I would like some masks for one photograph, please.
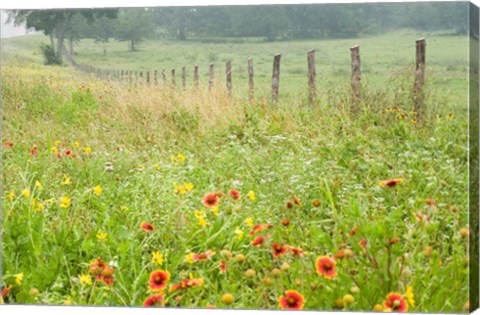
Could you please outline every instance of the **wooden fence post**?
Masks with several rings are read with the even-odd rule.
[[[154,70],[153,77],[155,85],[159,84],[158,83],[158,71],[156,70]]]
[[[214,80],[214,65],[212,62],[209,66],[209,89],[211,90],[213,88]]]
[[[309,100],[310,104],[313,104],[316,100],[316,79],[315,58],[315,52],[314,50],[310,50],[307,55],[308,69],[308,82],[309,96]]]
[[[146,81],[149,85],[150,81],[150,71],[147,71],[146,74]]]
[[[275,102],[279,101],[278,100],[279,88],[280,68],[280,62],[281,54],[278,54],[274,56],[273,70],[272,77],[272,100]]]
[[[249,58],[248,61],[248,79],[249,95],[249,99],[251,103],[254,99],[254,75],[253,58]]]
[[[194,68],[194,86],[197,87],[199,86],[199,80],[198,65],[195,65]]]
[[[175,68],[172,68],[171,71],[171,81],[172,87],[175,87],[176,85]]]
[[[414,110],[417,114],[420,119],[421,116],[421,111],[423,110],[424,102],[424,96],[423,87],[425,79],[425,74],[426,52],[426,42],[424,38],[419,38],[421,39],[416,40],[416,67],[414,89],[413,94],[414,106]]]
[[[162,82],[165,84],[167,80],[166,77],[166,70],[164,69],[162,69]]]
[[[232,93],[232,71],[231,62],[229,59],[226,64],[226,84],[229,95],[233,94]]]
[[[355,104],[357,104],[360,99],[361,93],[361,70],[360,65],[361,67],[360,58],[359,45],[357,45],[350,48],[351,54],[351,72],[352,70],[351,79],[351,84],[353,95],[353,99]]]
[[[182,68],[182,88],[185,89],[186,89],[186,70],[185,66],[183,67]]]

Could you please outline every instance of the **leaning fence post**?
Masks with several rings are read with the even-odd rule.
[[[361,93],[361,70],[360,66],[361,66],[360,60],[359,45],[357,45],[350,48],[351,54],[351,67],[352,71],[351,80],[351,84],[353,95],[353,99],[356,104],[360,99]]]
[[[420,118],[420,114],[424,105],[424,94],[423,89],[425,77],[426,48],[426,42],[424,38],[419,38],[421,39],[416,40],[416,67],[414,89],[413,94],[414,106],[414,110]]]
[[[249,58],[248,61],[248,79],[249,95],[249,99],[251,103],[254,99],[254,75],[253,58]]]
[[[155,85],[159,84],[158,83],[158,72],[159,71],[155,70],[154,69],[153,78]]]
[[[175,87],[176,85],[175,68],[172,68],[171,71],[171,81],[172,87]]]
[[[315,80],[316,80],[315,58],[315,52],[314,50],[310,50],[307,55],[308,69],[308,79],[309,97],[309,101],[312,105],[315,102],[316,98],[316,84]]]
[[[213,86],[214,80],[214,65],[212,62],[209,66],[209,89],[211,90]]]
[[[183,67],[182,68],[182,88],[185,89],[186,89],[186,70],[185,66]]]
[[[233,94],[232,93],[232,74],[231,61],[227,61],[226,66],[226,84],[229,95]]]
[[[280,68],[280,62],[281,54],[278,54],[274,56],[273,70],[272,77],[272,99],[274,102],[278,101],[279,88]]]
[[[194,68],[194,86],[197,87],[199,86],[199,80],[198,65],[195,65]]]

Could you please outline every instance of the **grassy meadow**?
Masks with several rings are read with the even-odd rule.
[[[240,43],[144,42],[137,52],[127,53],[126,43],[110,42],[106,58],[102,47],[86,40],[76,44],[76,61],[107,69],[144,70],[199,65],[202,72],[200,89],[175,90],[168,86],[102,80],[69,67],[44,67],[38,45],[49,40],[42,35],[2,40],[3,171],[2,178],[2,256],[1,301],[5,303],[71,305],[197,307],[260,309],[352,310],[435,312],[468,312],[468,201],[467,38],[406,31],[357,39],[264,43],[253,43],[254,39]],[[415,38],[427,37],[427,66],[426,107],[421,120],[413,110],[410,92],[413,82]],[[352,113],[349,87],[350,56],[348,48],[359,42],[361,46],[364,92],[360,111]],[[226,59],[233,59],[235,94],[230,98],[223,87],[220,67],[216,87],[210,92],[207,87],[207,64],[214,61],[223,67]],[[314,106],[306,105],[306,50],[317,49],[317,78],[320,101]],[[271,65],[276,52],[282,53],[279,103],[270,102]],[[256,99],[249,101],[246,93],[246,58],[255,58]]]

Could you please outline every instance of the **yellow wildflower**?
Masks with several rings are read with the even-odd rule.
[[[253,226],[253,219],[249,217],[250,218],[245,219],[245,224],[249,227]]]
[[[185,258],[188,263],[193,264],[194,262],[194,258],[193,260],[194,253],[189,253]]]
[[[161,168],[160,164],[155,164],[154,166],[157,171],[161,170]]]
[[[11,201],[13,201],[15,197],[15,195],[14,191],[11,191],[8,195],[8,199]]]
[[[102,191],[103,190],[101,185],[96,185],[93,190],[96,195],[99,196],[101,195]]]
[[[50,149],[51,152],[55,154],[59,154],[59,151],[57,146],[52,146]]]
[[[68,296],[67,297],[64,303],[66,304],[64,305],[70,305],[73,303],[71,302],[71,298],[72,297]]]
[[[241,240],[244,236],[244,232],[240,229],[238,227],[235,231],[235,233],[237,236],[236,235],[237,240]]]
[[[83,286],[88,285],[92,285],[92,280],[90,276],[91,275],[86,274],[82,274],[78,276],[80,284]]]
[[[30,197],[30,191],[28,189],[24,189],[22,192],[22,195],[26,198]]]
[[[15,281],[17,285],[21,285],[24,277],[24,273],[22,272],[15,275]]]
[[[69,177],[65,176],[64,177],[64,181],[63,179],[62,185],[70,185],[71,183],[71,179]]]
[[[61,141],[59,140],[55,140],[54,142],[54,146],[58,146],[57,147],[61,144]]]
[[[84,153],[88,155],[92,153],[92,148],[90,147],[84,147],[83,149]]]
[[[156,251],[157,252],[152,252],[152,264],[162,266],[163,262],[163,256],[160,252]]]
[[[80,143],[77,141],[75,141],[73,145],[75,148],[79,148],[80,147]]]
[[[180,185],[179,187],[176,182],[172,183],[174,184],[174,188],[177,194],[178,192],[181,196],[182,195],[186,193],[186,189],[185,189],[184,185]]]
[[[105,240],[106,239],[108,234],[105,232],[99,232],[98,234],[97,232],[97,236],[96,234],[97,239],[101,240]]]
[[[407,286],[406,291],[406,295],[408,302],[412,307],[415,306],[415,302],[414,298],[413,287],[411,286]]]
[[[191,191],[193,188],[194,187],[192,183],[184,183],[185,190],[187,191]]]
[[[257,199],[256,198],[254,191],[249,191],[247,195],[249,199],[253,201]]]
[[[42,212],[44,210],[45,206],[43,203],[34,199],[32,199],[31,204],[32,204],[32,208],[37,212]]]
[[[127,206],[123,205],[121,207],[120,205],[120,210],[123,211],[128,211],[129,209]]]
[[[70,198],[66,196],[62,196],[60,199],[60,208],[68,208],[71,204],[71,200]]]
[[[219,216],[219,208],[218,206],[214,206],[213,208],[212,206],[212,214],[217,217]]]
[[[37,190],[41,190],[43,187],[41,183],[37,180],[35,183],[35,187]]]
[[[171,161],[173,162],[177,162],[180,163],[185,161],[186,159],[186,158],[182,153],[178,153],[176,157],[174,156],[171,157]]]

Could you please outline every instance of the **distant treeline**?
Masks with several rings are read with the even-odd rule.
[[[55,47],[54,38],[58,39],[57,54],[60,59],[64,50],[63,39],[68,41],[69,51],[73,55],[73,44],[77,39],[92,38],[105,45],[104,50],[106,55],[107,42],[112,39],[129,42],[129,50],[135,50],[137,43],[146,38],[174,38],[178,40],[188,40],[212,38],[241,37],[259,37],[269,41],[314,38],[345,38],[376,34],[400,28],[410,28],[427,31],[442,31],[454,34],[466,34],[468,30],[468,2],[449,2],[393,3],[333,4],[263,5],[233,6],[169,7],[142,8],[59,10],[11,10],[8,16],[17,24],[24,23],[28,26],[41,30],[51,38],[51,47]]]

